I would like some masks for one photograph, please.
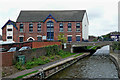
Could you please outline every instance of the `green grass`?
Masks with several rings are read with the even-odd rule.
[[[17,77],[11,80],[17,80],[26,76],[37,72],[39,71],[37,70],[23,75]]]
[[[94,46],[87,46],[87,49],[89,49],[93,47]]]
[[[60,50],[58,54],[60,57],[65,58],[76,54],[76,53],[64,52],[66,51]]]
[[[65,58],[76,54],[74,53],[67,53],[69,54],[61,55],[62,58]]]
[[[95,50],[98,49],[96,48],[100,46],[88,46],[87,45],[87,49],[91,49]]]
[[[59,51],[56,55],[42,56],[38,57],[40,58],[34,58],[30,61],[28,61],[23,65],[19,62],[15,64],[16,68],[20,70],[29,69],[33,68],[34,67],[42,65],[53,61],[58,60],[62,58],[64,58],[74,55],[76,56],[73,56],[76,57],[83,54],[83,53],[78,54],[76,55],[75,54],[77,53],[73,53],[62,51],[64,50],[59,50]],[[19,76],[16,78],[12,80],[17,80],[33,73],[35,73],[39,71],[37,70],[23,75],[21,76]]]
[[[75,57],[82,55],[84,53],[80,53],[74,56]]]
[[[66,51],[60,50],[56,55],[42,56],[41,56],[38,58],[33,58],[32,60],[28,61],[23,65],[19,62],[16,63],[15,66],[17,69],[21,71],[27,69],[31,69],[31,68],[39,66],[50,62],[55,61],[59,59],[68,57],[76,54],[77,53],[64,52]]]

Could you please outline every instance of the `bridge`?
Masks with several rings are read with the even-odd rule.
[[[66,45],[70,45],[71,49],[70,50],[73,54],[74,48],[78,48],[88,46],[100,46],[100,47],[108,45],[112,45],[113,42],[111,41],[102,41],[98,42],[73,42]]]

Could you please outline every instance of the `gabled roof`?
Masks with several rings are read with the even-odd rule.
[[[14,21],[10,20],[8,20],[4,26],[3,25],[2,30],[7,24],[11,24],[17,29],[19,28],[16,27],[16,23]]]
[[[55,20],[57,22],[55,18],[50,14],[49,15],[43,22],[44,22],[48,19],[51,18]]]
[[[18,17],[16,22],[38,22],[42,21],[43,22],[49,15],[53,15],[51,16],[54,17],[55,20],[58,21],[82,21],[84,15],[86,11],[87,10],[48,10],[50,11],[46,10],[40,10],[42,11],[36,10],[31,10],[33,11],[29,10],[31,11],[26,10],[25,11],[21,11]]]

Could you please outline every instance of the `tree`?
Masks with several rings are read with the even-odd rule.
[[[58,41],[59,39],[62,43],[66,43],[67,41],[66,36],[65,38],[63,33],[60,33],[58,36]]]

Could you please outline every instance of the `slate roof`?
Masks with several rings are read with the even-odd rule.
[[[54,17],[55,20],[58,21],[82,21],[84,14],[86,11],[87,10],[49,10],[51,11],[45,10],[40,10],[42,11],[37,10],[33,10],[29,11],[30,10],[23,10],[25,11],[21,11],[18,17],[16,22],[35,22],[44,21],[49,15],[53,15],[51,16]]]

